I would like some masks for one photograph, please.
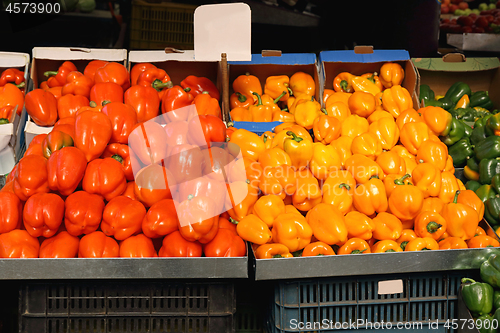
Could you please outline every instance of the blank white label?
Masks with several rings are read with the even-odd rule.
[[[378,286],[378,293],[379,295],[403,293],[403,282],[400,278],[399,280],[393,280],[379,281]]]

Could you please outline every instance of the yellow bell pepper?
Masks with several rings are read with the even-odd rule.
[[[387,211],[388,207],[388,202],[384,184],[381,179],[372,178],[364,183],[357,186],[354,191],[353,198],[353,204],[356,210],[368,216],[370,216],[376,213],[381,213]],[[374,233],[374,237],[378,239],[382,238],[377,238]]]
[[[348,234],[348,238],[359,238],[365,240],[370,240],[373,236],[372,232],[375,228],[372,219],[362,213],[355,211],[351,211],[345,215],[345,223],[347,228]]]
[[[285,258],[292,258],[293,256],[285,245],[281,244],[264,244],[260,246],[255,250],[255,255],[257,259],[264,259]]]
[[[253,214],[249,214],[240,220],[237,224],[236,229],[239,236],[243,239],[252,243],[261,245],[270,242],[272,239],[272,234],[268,226],[257,216]]]
[[[285,149],[283,148],[285,140],[289,138],[291,136],[287,135],[287,131],[291,131],[296,135],[306,140],[308,140],[312,142],[313,140],[311,136],[307,130],[304,127],[294,124],[285,129],[278,132],[277,133],[275,128],[276,135],[273,139],[272,147],[278,147],[281,149]]]
[[[298,94],[294,96],[291,96],[287,101],[287,107],[289,112],[293,115],[295,114],[296,106],[301,103],[303,103],[300,101],[306,101],[311,100],[312,96],[311,95],[303,94]]]
[[[254,122],[272,122],[273,112],[280,111],[279,107],[275,103],[274,105],[270,104],[264,105],[262,102],[262,97],[255,92],[254,93],[257,97],[258,101],[255,105],[251,105],[248,110]]]
[[[371,248],[371,253],[386,253],[397,252],[401,252],[403,251],[397,242],[393,240],[381,240],[374,244]]]
[[[351,149],[353,154],[358,154],[363,155],[373,160],[375,160],[382,152],[382,146],[380,141],[378,137],[372,133],[369,132],[361,134],[353,139]]]
[[[298,125],[302,126],[308,130],[313,129],[314,120],[323,114],[326,114],[322,110],[320,105],[312,96],[310,100],[302,100],[298,102],[296,107],[294,115],[295,117],[295,121]]]
[[[371,94],[367,92],[360,91],[356,91],[351,96],[348,101],[348,106],[352,114],[355,114],[362,117],[366,118],[370,116],[375,110],[376,106],[376,102],[375,97]]]
[[[373,234],[373,238],[380,240],[393,240],[395,241],[400,238],[403,230],[403,226],[401,221],[397,217],[392,214],[384,212],[380,212],[373,220],[375,227]]]
[[[355,92],[361,91],[362,92],[366,92],[371,94],[374,96],[381,92],[381,89],[374,83],[367,78],[361,77],[362,76],[357,76],[353,78],[352,77],[351,82],[352,86]]]
[[[254,205],[253,209],[253,213],[258,217],[270,228],[272,227],[275,220],[277,218],[282,214],[286,213],[285,210],[285,205],[283,201],[279,196],[275,195],[266,195],[259,198]]]
[[[318,180],[312,174],[309,169],[303,169],[296,172],[296,190],[293,194],[292,201],[293,205],[299,210],[304,212],[309,210],[321,202],[322,196],[321,190],[319,186]]]
[[[261,138],[265,145],[265,148],[268,149],[272,148],[272,144],[275,133],[274,133],[270,131],[265,131],[261,136]]]
[[[323,194],[322,202],[333,205],[336,208],[343,214],[348,213],[352,207],[352,199],[356,183],[352,175],[347,170],[338,170],[329,174],[322,188]]]
[[[394,117],[388,112],[382,109],[383,110],[378,110],[376,109],[367,119],[369,123],[370,124],[374,123],[374,122],[383,118],[389,118],[393,120],[394,120]]]
[[[328,98],[325,103],[325,106],[328,107],[331,103],[338,102],[342,102],[346,105],[348,105],[348,100],[352,94],[353,93],[340,92],[336,92],[331,95]]]
[[[255,161],[258,161],[260,156],[265,149],[265,145],[261,138],[256,134],[247,130],[243,129],[237,129],[231,136],[231,140],[228,142],[238,145],[243,157],[247,157]]]
[[[314,143],[313,150],[313,155],[310,161],[309,169],[312,173],[317,179],[322,180],[326,179],[330,173],[336,170],[341,169],[341,159],[337,151],[333,146],[329,145],[327,146],[321,143]]]
[[[454,109],[464,108],[468,108],[470,104],[470,100],[468,95],[466,94],[463,96],[462,96],[455,106]]]
[[[289,155],[291,160],[291,164],[295,169],[299,169],[307,167],[313,155],[313,143],[308,140],[296,135],[293,131],[287,131],[287,135],[292,137],[285,139],[283,146],[284,151]]]
[[[285,245],[291,253],[302,249],[311,242],[313,231],[311,227],[307,222],[306,218],[301,215],[295,214],[281,214],[274,222],[272,230],[273,242],[279,243]]]
[[[348,72],[342,72],[335,77],[333,81],[333,87],[336,92],[342,92],[351,93],[353,92],[352,85],[351,81],[355,76]]]
[[[252,114],[249,112],[247,108],[240,107],[236,107],[230,111],[231,120],[234,121],[247,121],[252,122],[253,120]]]
[[[341,136],[348,136],[354,139],[355,137],[367,132],[368,132],[369,128],[369,124],[366,119],[356,115],[351,115],[342,123]]]
[[[380,70],[379,78],[382,84],[386,88],[391,88],[392,86],[399,85],[403,82],[404,76],[404,70],[400,65],[396,63],[392,63],[388,62],[388,63],[383,64]]]
[[[376,177],[382,180],[386,177],[380,166],[374,161],[367,157],[363,155],[358,154],[354,154],[349,158],[345,162],[344,168],[351,173],[357,183],[363,184],[367,182],[374,177]]]
[[[395,85],[390,88],[383,91],[382,100],[382,105],[384,109],[392,114],[394,118],[398,118],[401,113],[406,110],[413,108],[413,104],[411,96],[407,89],[399,85]]]
[[[382,149],[386,150],[390,150],[396,145],[399,140],[400,131],[395,122],[393,118],[384,117],[384,118],[378,120],[370,124],[369,128],[369,132],[375,135],[381,143]]]
[[[277,147],[272,147],[274,148],[267,149],[262,152],[260,156],[259,161],[263,169],[277,167],[281,165],[293,165],[290,156],[286,152],[282,150]]]
[[[287,195],[292,195],[296,192],[297,184],[296,173],[290,166],[286,165],[282,165],[274,168],[264,168],[260,178],[259,187],[263,194],[268,195],[272,194],[280,196],[283,200]]]
[[[311,75],[303,72],[297,72],[291,76],[289,81],[290,87],[294,95],[302,94],[306,94],[311,96],[315,95],[316,88],[314,79]]]
[[[334,102],[327,105],[325,109],[327,115],[333,117],[337,119],[342,123],[351,115],[351,112],[347,104],[339,101],[340,102]]]
[[[352,156],[351,148],[353,139],[351,137],[347,136],[341,136],[341,137],[334,141],[329,144],[334,147],[335,147],[340,158],[341,166],[344,167],[344,164],[347,159]]]
[[[279,111],[274,111],[272,115],[272,121],[287,122],[294,122],[295,118],[294,115],[288,112],[281,110]]]
[[[296,125],[294,121],[290,121],[292,122],[286,122],[275,127],[274,129],[274,133],[277,134],[285,130],[294,125]]]
[[[340,135],[341,129],[341,123],[337,118],[326,115],[322,115],[314,121],[313,128],[314,138],[315,142],[320,142],[326,145],[337,139]]]
[[[320,203],[309,211],[306,216],[306,220],[313,230],[313,234],[316,239],[329,245],[332,245],[346,242],[348,233],[343,214],[332,205],[324,203]]]
[[[284,92],[286,93],[278,100],[281,101],[286,102],[290,96],[289,91],[289,82],[290,80],[288,76],[284,75],[278,76],[269,76],[266,81],[264,88],[264,93],[270,96],[274,99],[278,97]]]

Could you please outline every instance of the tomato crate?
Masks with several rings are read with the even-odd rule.
[[[226,282],[212,282],[208,283],[196,282],[190,283],[171,281],[148,281],[142,280],[120,281],[110,281],[95,280],[80,282],[42,283],[34,282],[24,283],[20,286],[19,303],[19,332],[39,333],[58,332],[90,332],[94,333],[121,332],[166,332],[179,333],[192,332],[196,333],[209,332],[234,332],[234,315],[236,311],[236,302],[234,284]]]
[[[130,49],[161,49],[167,47],[172,47],[189,50],[194,48],[194,13],[196,6],[177,3],[162,2],[160,3],[150,3],[140,0],[132,1],[131,29],[130,30]]]
[[[348,277],[308,279],[277,282],[274,289],[274,297],[271,301],[267,316],[266,327],[268,333],[314,332],[318,333],[333,332],[340,330],[350,332],[360,330],[364,332],[376,332],[403,329],[412,332],[452,332],[450,322],[458,315],[457,304],[461,279],[478,273],[475,271],[456,271],[452,273],[435,272]]]

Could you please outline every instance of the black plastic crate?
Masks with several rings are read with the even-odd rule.
[[[437,272],[351,277],[324,278],[278,282],[275,284],[274,295],[266,321],[266,331],[271,333],[308,332],[313,331],[317,333],[332,332],[340,330],[349,332],[361,329],[363,332],[380,331],[380,327],[375,327],[376,323],[391,323],[392,329],[397,329],[397,323],[411,325],[406,327],[406,331],[419,331],[448,332],[447,321],[456,318],[456,312],[458,293],[461,278],[472,275],[467,271],[460,271],[452,273]],[[378,294],[379,281],[402,280],[403,292],[394,294]],[[351,322],[357,323],[357,320],[362,320],[370,325],[356,325],[354,330],[351,326],[341,327],[340,325]],[[309,324],[320,323],[312,329],[305,327],[299,329],[299,323]],[[421,327],[414,323],[423,323]],[[433,327],[429,328],[429,323],[433,323]]]
[[[47,283],[24,283],[20,289],[19,314],[19,332],[40,333],[90,332],[94,333],[123,332],[169,332],[176,333],[195,332],[234,332],[234,315],[236,311],[236,301],[233,283],[177,283],[160,281],[118,282],[86,281],[81,282]]]

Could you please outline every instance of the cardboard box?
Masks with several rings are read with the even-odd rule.
[[[72,61],[80,72],[83,72],[87,64],[93,60],[97,60],[112,61],[122,63],[126,66],[127,56],[127,50],[123,49],[90,49],[74,47],[75,48],[51,47],[35,47],[32,54],[33,56],[31,67],[32,90],[38,88],[40,83],[48,79],[43,75],[47,70],[56,71],[61,64],[66,61]],[[28,120],[25,127],[26,141],[26,146],[28,146],[32,139],[39,134],[49,133],[53,127],[42,127],[35,124],[28,115]]]
[[[21,152],[25,139],[23,130],[26,122],[26,111],[24,106],[19,117],[16,112],[14,113],[10,123],[6,124],[0,125],[0,175],[4,175],[9,173],[20,158]],[[28,54],[20,53],[0,52],[0,73],[9,68],[15,68],[24,72],[25,82],[25,92],[28,88],[29,84],[29,71],[30,57]]]
[[[317,60],[315,54],[297,53],[281,54],[281,52],[263,51],[262,54],[252,54],[252,60],[241,62],[229,62],[228,77],[229,75],[229,96],[234,92],[232,88],[232,83],[238,76],[243,75],[247,72],[259,78],[263,91],[266,81],[269,76],[286,75],[290,77],[297,72],[304,72],[311,75],[314,79],[316,84],[316,89],[315,96],[316,100],[320,101],[320,83]],[[235,121],[234,127],[239,128],[243,128],[251,131],[260,134],[266,131],[271,131],[282,122],[243,122]]]
[[[436,95],[444,95],[451,85],[459,81],[466,83],[470,86],[472,92],[485,90],[490,92],[489,96],[493,103],[495,108],[500,108],[500,78],[500,62],[498,58],[466,58],[463,54],[446,54],[441,58],[413,58],[412,61],[417,68],[420,76],[420,84],[425,84],[429,85]]]
[[[458,48],[459,50],[472,51],[497,52],[500,52],[500,35],[492,33],[474,33],[452,34],[448,33],[447,36],[447,43]]]
[[[344,51],[324,51],[319,54],[320,66],[320,77],[322,81],[320,96],[323,96],[324,89],[333,89],[333,81],[336,76],[343,72],[349,72],[355,75],[360,75],[371,72],[379,72],[382,65],[386,62],[394,62],[400,64],[403,68],[405,72],[405,77],[401,85],[408,90],[413,99],[414,109],[419,109],[419,104],[418,99],[419,75],[415,67],[411,61],[408,51],[404,50],[375,50],[370,46],[357,46],[354,50]]]

